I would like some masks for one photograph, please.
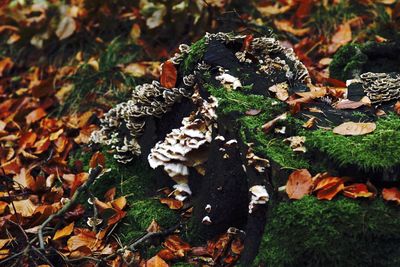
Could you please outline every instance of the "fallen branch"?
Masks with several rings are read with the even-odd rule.
[[[135,250],[136,246],[146,241],[146,240],[155,238],[167,236],[173,233],[179,228],[183,225],[179,224],[178,224],[176,225],[171,227],[163,231],[155,232],[149,232],[134,242],[130,245],[129,246],[129,250]]]
[[[43,234],[43,230],[52,220],[56,218],[61,217],[74,205],[82,193],[88,190],[89,187],[101,173],[103,169],[100,165],[90,170],[88,179],[87,180],[84,184],[77,189],[69,202],[65,205],[56,213],[51,215],[42,223],[38,229],[38,237],[39,241],[40,249],[44,250],[45,248]]]

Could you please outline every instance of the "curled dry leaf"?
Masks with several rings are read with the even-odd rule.
[[[160,80],[161,85],[167,88],[172,88],[176,85],[177,77],[177,70],[174,65],[171,61],[166,61],[162,66],[162,68]]]
[[[384,188],[382,192],[382,196],[384,200],[390,201],[394,201],[395,202],[399,205],[400,205],[400,191],[395,187],[391,187],[393,188]]]
[[[368,198],[373,196],[374,194],[371,192],[369,192],[366,184],[358,183],[347,186],[344,188],[343,195],[350,198],[355,198],[364,197]]]
[[[306,195],[310,194],[312,190],[313,186],[312,176],[311,175],[307,169],[300,169],[291,173],[287,182],[286,187],[286,192],[289,198],[292,199],[300,199]]]
[[[373,132],[376,128],[376,124],[372,122],[368,123],[367,123],[346,122],[338,126],[333,129],[333,132],[337,134],[344,135],[350,135],[354,136],[359,135],[364,135]]]
[[[318,191],[317,194],[317,198],[320,200],[324,199],[325,200],[329,200],[333,199],[336,195],[344,189],[344,182],[342,178],[338,177],[328,177],[319,181],[314,190],[314,191]]]
[[[346,99],[340,101],[334,106],[336,110],[337,109],[356,109],[364,105],[366,103],[361,102],[353,101]]]
[[[40,107],[30,112],[26,117],[26,123],[28,124],[33,123],[39,120],[48,114],[46,112],[42,107]]]

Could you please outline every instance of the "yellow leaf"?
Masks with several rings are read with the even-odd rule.
[[[74,227],[74,222],[72,222],[72,223],[68,225],[61,229],[57,230],[53,238],[53,240],[57,240],[70,235],[73,231]]]

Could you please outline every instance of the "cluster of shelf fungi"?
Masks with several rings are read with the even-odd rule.
[[[201,41],[201,48],[193,46],[181,45],[179,53],[169,60],[179,70],[176,85],[168,89],[157,81],[137,86],[133,91],[131,99],[118,105],[109,111],[101,121],[101,129],[93,134],[91,142],[108,146],[115,151],[115,157],[122,165],[137,157],[146,162],[155,170],[154,175],[158,180],[173,181],[173,197],[194,206],[190,227],[205,240],[234,227],[241,230],[235,234],[243,234],[245,248],[241,256],[241,262],[245,264],[251,262],[256,256],[267,219],[268,201],[272,198],[277,198],[277,186],[272,180],[272,176],[277,175],[287,176],[287,170],[283,171],[275,164],[269,164],[268,155],[258,155],[254,153],[253,146],[258,144],[249,144],[243,141],[239,133],[235,111],[229,116],[219,116],[218,99],[209,92],[205,85],[240,91],[248,95],[259,95],[275,98],[277,93],[267,89],[278,85],[285,86],[289,95],[299,92],[307,92],[311,83],[306,67],[298,60],[292,49],[283,47],[275,38],[267,36],[253,37],[222,32],[214,34],[207,34]],[[380,73],[366,72],[348,81],[347,99],[358,101],[366,95],[371,101],[371,105],[357,110],[365,113],[367,121],[376,121],[375,108],[390,109],[400,96],[400,73]],[[335,126],[345,121],[352,120],[354,111],[335,109],[327,96],[305,104],[309,107],[317,107],[324,111],[315,115],[322,126],[326,125]],[[307,118],[307,109],[301,111],[295,116],[301,119]]]

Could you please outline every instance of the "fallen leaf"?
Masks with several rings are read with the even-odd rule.
[[[73,232],[74,226],[74,221],[63,228],[56,231],[55,236],[54,234],[53,240],[57,240],[68,236]]]
[[[15,206],[15,211],[19,214],[20,214],[24,217],[28,217],[32,216],[36,208],[36,206],[30,199],[26,199],[24,200],[20,200],[11,202],[14,204],[9,204],[10,211],[14,214],[14,208]]]
[[[251,110],[247,110],[245,113],[246,115],[251,116],[255,116],[259,114],[260,114],[261,110],[259,109],[249,109]]]
[[[68,16],[64,16],[61,20],[58,25],[55,33],[60,40],[66,39],[67,38],[71,36],[75,31],[77,26],[75,21],[72,17]]]
[[[288,20],[274,20],[274,23],[278,30],[279,30],[291,33],[296,36],[303,36],[308,33],[310,32],[310,28],[305,28],[297,29],[293,27],[292,23]]]
[[[262,126],[262,130],[266,133],[267,133],[275,126],[278,121],[283,121],[287,119],[287,113],[283,113],[272,120],[266,123]]]
[[[292,199],[300,199],[306,195],[310,194],[312,190],[313,184],[312,177],[308,170],[306,169],[300,169],[291,173],[288,179],[286,186],[286,192],[289,198]]]
[[[41,107],[39,107],[31,112],[25,117],[26,119],[26,123],[29,124],[33,123],[39,120],[47,115],[46,111]]]
[[[393,188],[384,188],[382,192],[382,196],[384,200],[390,201],[394,201],[395,202],[399,205],[400,205],[400,191],[395,187],[391,187]]]
[[[340,192],[344,189],[344,180],[339,177],[328,177],[319,181],[314,190],[314,191],[318,191],[317,194],[317,198],[320,200],[324,199],[325,200],[330,200]]]
[[[394,110],[399,116],[400,114],[400,101],[397,101],[394,106]]]
[[[336,102],[335,109],[356,109],[364,105],[364,103],[363,102],[353,101],[346,99]]]
[[[173,198],[161,198],[160,201],[162,204],[166,204],[170,209],[175,210],[181,209],[183,206],[183,202],[179,200],[177,200]]]
[[[0,61],[0,77],[1,77],[7,72],[14,66],[14,63],[11,58],[7,57],[1,60]]]
[[[174,65],[171,61],[166,61],[162,66],[162,68],[160,80],[161,85],[169,89],[173,88],[176,84],[177,78],[177,70]]]
[[[156,255],[155,256],[148,260],[145,264],[146,267],[169,267],[169,266],[160,256]]]
[[[367,184],[357,183],[349,186],[346,186],[343,191],[343,195],[350,198],[366,197],[368,198],[373,196],[373,193],[368,191]]]
[[[353,136],[360,135],[364,135],[373,132],[376,128],[376,124],[372,122],[368,123],[367,123],[346,122],[338,126],[333,129],[333,133],[334,133],[342,135],[349,135]]]
[[[329,53],[333,54],[335,52],[342,46],[348,43],[352,40],[352,34],[351,30],[350,23],[346,22],[339,26],[335,34],[332,36],[331,43],[328,48]]]
[[[90,168],[94,168],[98,166],[106,167],[105,166],[105,161],[106,161],[105,157],[101,152],[97,151],[92,156],[90,160],[89,165]]]

